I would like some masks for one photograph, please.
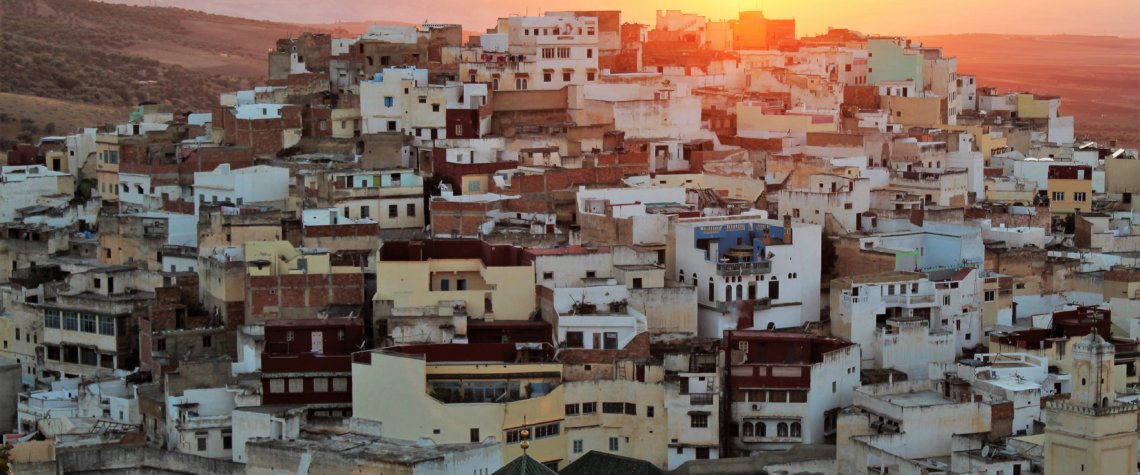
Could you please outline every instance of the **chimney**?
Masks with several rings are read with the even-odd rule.
[[[792,224],[791,215],[787,214],[783,217],[784,236],[783,237],[785,244],[793,244],[793,229]]]
[[[731,308],[736,317],[737,325],[736,329],[751,329],[754,325],[754,309],[752,300],[743,300],[731,303]]]
[[[919,209],[911,209],[909,222],[915,226],[922,227],[924,223],[924,218],[925,210],[921,208]]]

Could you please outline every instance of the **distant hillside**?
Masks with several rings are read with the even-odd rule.
[[[1062,96],[1062,112],[1076,116],[1078,136],[1086,135],[1096,139],[1119,139],[1131,146],[1140,146],[1140,39],[1126,38],[1059,35],[1051,36],[1018,36],[991,34],[972,34],[918,37],[925,45],[942,47],[947,55],[958,57],[958,72],[978,75],[980,84],[998,87],[1003,90],[1023,91]]]
[[[80,0],[0,0],[0,64],[5,65],[5,73],[0,75],[0,92],[28,95],[110,106],[132,105],[142,101],[168,101],[179,109],[206,109],[216,102],[219,93],[252,85],[265,76],[266,53],[278,38],[302,31],[298,26],[218,16],[183,9],[123,6]]]

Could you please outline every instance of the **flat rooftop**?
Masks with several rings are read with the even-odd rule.
[[[900,407],[915,407],[939,405],[953,402],[946,398],[941,394],[937,392],[929,390],[885,395],[877,397]]]

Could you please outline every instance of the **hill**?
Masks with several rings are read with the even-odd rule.
[[[1140,39],[1126,38],[1061,35],[1047,36],[1024,36],[989,34],[917,36],[925,45],[942,47],[946,55],[958,57],[958,72],[978,75],[980,85],[998,87],[1003,90],[1026,91],[1062,97],[1062,113],[1076,116],[1077,135],[1102,140],[1115,138],[1133,147],[1140,146]]]

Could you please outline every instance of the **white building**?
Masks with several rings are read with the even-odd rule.
[[[726,388],[731,399],[729,442],[736,450],[747,452],[788,449],[797,444],[823,444],[835,437],[837,413],[841,408],[851,405],[853,390],[860,385],[859,347],[848,341],[832,337],[822,337],[805,333],[756,331],[729,331],[722,344],[726,351]]]
[[[786,188],[780,189],[777,194],[779,216],[791,216],[793,221],[815,224],[826,228],[830,225],[829,218],[846,231],[855,231],[863,213],[870,209],[871,184],[869,179],[860,177],[852,177],[830,174],[814,174],[809,177],[809,184],[806,189]]]
[[[282,209],[288,196],[289,180],[289,170],[285,168],[261,165],[233,170],[228,164],[222,164],[213,171],[207,172],[195,172],[194,179],[195,215],[197,215],[202,203],[216,204],[226,203],[236,206],[264,206]]]
[[[906,372],[910,378],[926,377],[930,363],[948,363],[953,361],[957,352],[953,323],[948,322],[949,328],[943,326],[937,312],[935,284],[919,273],[891,272],[838,279],[831,282],[831,322],[833,334],[857,343],[861,349],[861,367],[865,369],[877,368],[882,369],[891,368]],[[970,335],[977,339],[981,335]]]
[[[362,81],[360,85],[360,105],[364,135],[386,132],[397,132],[413,136],[417,145],[425,145],[433,140],[446,138],[446,105],[458,103],[464,90],[459,82],[445,85],[435,85],[428,82],[428,69],[410,68],[387,68],[381,73],[376,74],[372,80]]]
[[[794,222],[789,218],[782,221],[770,220],[762,216],[742,216],[699,218],[681,218],[675,223],[673,277],[679,282],[687,282],[698,288],[699,336],[717,338],[726,330],[735,330],[796,327],[819,320],[821,226]]]
[[[238,406],[237,398],[244,390],[223,387],[219,388],[186,389],[181,396],[166,396],[166,449],[209,458],[231,459],[233,442],[232,427],[232,414]]]
[[[444,54],[458,59],[460,76],[464,82],[490,83],[494,90],[512,91],[533,90],[558,90],[568,85],[586,84],[598,80],[599,34],[597,17],[576,15],[571,12],[550,12],[545,16],[516,16],[500,18],[494,32],[479,35],[480,46],[471,48],[450,48]]]
[[[20,209],[41,204],[40,201],[49,197],[61,197],[68,199],[74,194],[75,186],[75,175],[53,171],[42,165],[28,165],[26,166],[5,166],[0,169],[0,222],[12,222],[16,220]]]

